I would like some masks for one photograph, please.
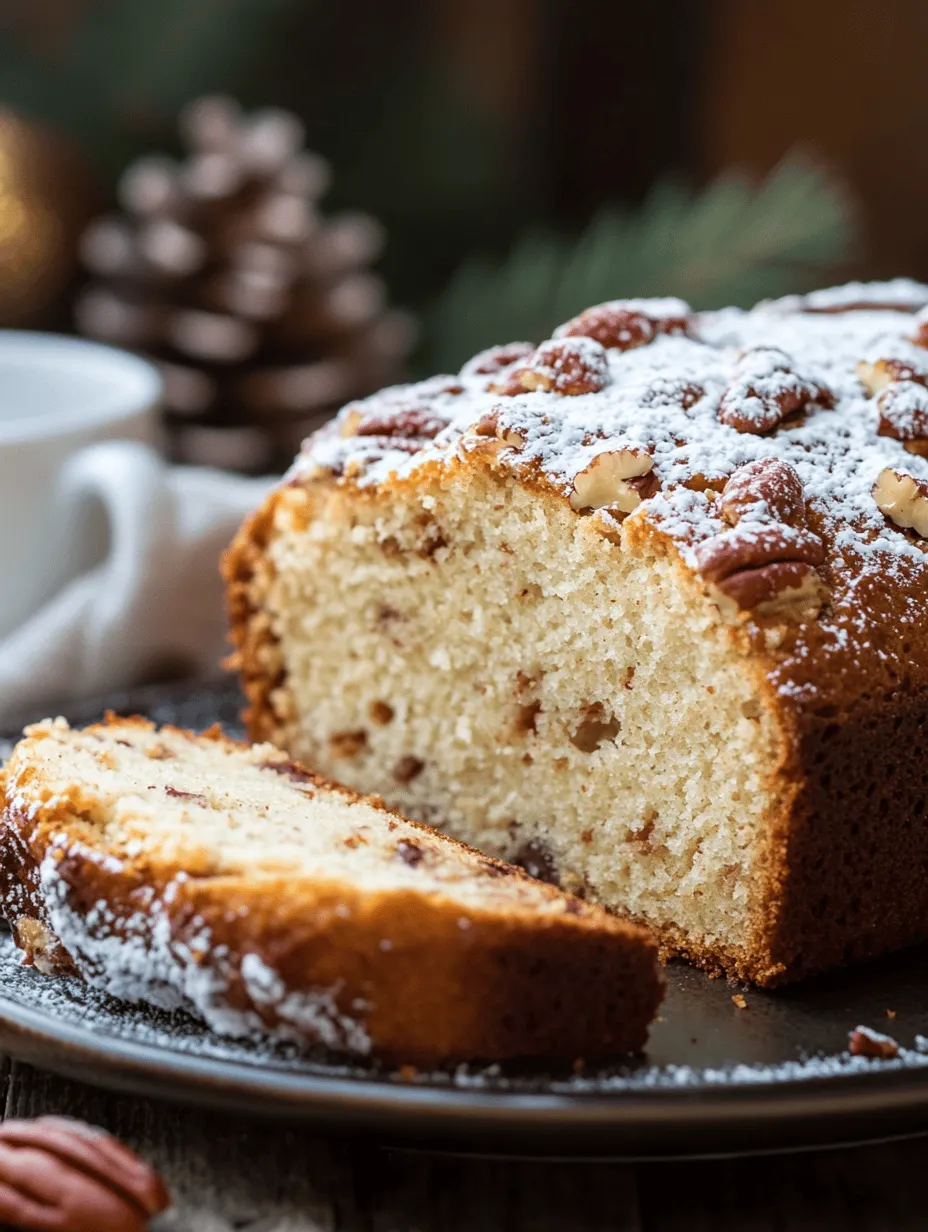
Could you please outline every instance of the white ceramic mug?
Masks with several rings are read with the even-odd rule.
[[[82,472],[84,450],[102,441],[156,442],[161,381],[155,367],[127,353],[78,339],[42,333],[0,330],[0,638],[18,626],[65,584],[107,553],[110,530],[105,512],[83,509],[79,517],[74,513],[73,490]],[[132,472],[144,463],[144,450],[130,445],[111,448],[110,465],[124,470],[125,488],[132,489]]]

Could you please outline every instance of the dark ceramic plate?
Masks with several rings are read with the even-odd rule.
[[[219,1039],[193,1018],[117,1002],[70,979],[48,979],[19,966],[9,937],[0,938],[0,1049],[46,1068],[115,1089],[352,1130],[372,1130],[396,1143],[510,1153],[615,1156],[694,1155],[831,1145],[928,1131],[928,1031],[928,949],[915,950],[775,994],[743,989],[743,1008],[732,1000],[739,990],[680,964],[668,968],[668,995],[644,1059],[608,1070],[577,1075],[473,1069],[411,1077],[346,1066],[329,1057],[301,1057],[281,1046]],[[148,689],[64,709],[73,722],[91,721],[105,706],[195,728],[217,721],[234,732],[240,699],[229,685]],[[860,1023],[891,1034],[903,1045],[898,1059],[881,1062],[847,1055],[847,1033]]]

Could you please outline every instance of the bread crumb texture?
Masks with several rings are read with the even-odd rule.
[[[541,848],[563,885],[658,925],[674,925],[712,945],[738,948],[752,903],[761,822],[771,802],[765,778],[776,753],[776,733],[753,681],[711,610],[666,553],[622,551],[565,507],[539,500],[529,489],[476,471],[433,486],[417,500],[358,502],[336,491],[304,533],[278,534],[269,547],[276,577],[266,597],[287,670],[287,691],[301,720],[286,729],[290,752],[333,776],[386,797],[399,808],[507,861],[523,859],[530,845]],[[393,713],[387,725],[364,719],[383,704]],[[346,748],[343,736],[361,723],[365,737]],[[444,545],[426,553],[422,544],[439,535]]]

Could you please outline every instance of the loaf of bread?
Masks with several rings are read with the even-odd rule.
[[[437,833],[305,771],[272,746],[245,747],[214,732],[201,736],[137,719],[111,720],[77,732],[60,719],[30,727],[6,766],[2,820],[0,900],[19,947],[42,972],[72,972],[119,998],[193,1010],[218,1032],[237,1035],[264,1033],[325,1045],[332,1050],[418,1064],[475,1059],[604,1057],[640,1049],[663,991],[656,946],[642,930]]]
[[[768,986],[928,936],[928,618],[928,286],[899,281],[837,288],[739,310],[695,314],[680,300],[617,301],[585,311],[536,348],[519,342],[478,355],[457,374],[387,391],[350,406],[306,444],[289,475],[240,533],[225,560],[233,634],[253,735],[498,857],[518,862],[658,930],[666,951]]]

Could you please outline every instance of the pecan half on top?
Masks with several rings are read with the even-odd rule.
[[[928,387],[911,380],[892,382],[883,388],[876,398],[876,406],[879,412],[878,435],[895,439],[903,443],[906,450],[917,455],[928,456]]]
[[[574,511],[591,510],[612,506],[620,513],[630,513],[644,500],[658,492],[660,483],[652,472],[653,460],[646,450],[631,448],[604,451],[594,456],[587,466],[575,475],[569,504]]]
[[[819,536],[805,528],[806,510],[802,483],[794,468],[780,459],[763,459],[738,467],[726,483],[716,507],[731,527],[703,541],[696,549],[696,566],[723,615],[736,618],[741,614],[815,616],[819,611],[826,591],[816,568],[825,561],[824,545]]]
[[[878,435],[899,440],[909,452],[928,457],[928,372],[906,359],[895,357],[862,362],[857,365],[857,375],[867,390],[876,396],[875,403],[878,413]]]
[[[569,337],[580,336],[594,339],[604,347],[625,350],[647,344],[660,334],[686,334],[689,328],[691,313],[688,305],[681,301],[668,301],[669,313],[658,312],[660,301],[655,301],[653,306],[646,307],[644,303],[632,301],[613,301],[591,307],[555,330],[555,337]]]
[[[703,541],[696,549],[696,559],[700,574],[708,581],[717,582],[722,581],[741,571],[776,563],[790,562],[813,566],[822,564],[825,558],[824,547],[820,538],[811,532],[774,522],[766,523],[745,522]]]
[[[928,347],[928,307],[923,307],[915,316],[914,324],[915,328],[910,340],[917,346]]]
[[[733,526],[747,515],[757,519],[769,518],[791,526],[802,526],[805,521],[805,502],[803,485],[795,469],[786,462],[776,458],[767,458],[748,463],[736,468],[725,484],[717,507],[727,522]]]
[[[400,442],[418,442],[422,446],[436,437],[451,421],[451,416],[431,403],[428,396],[420,396],[411,390],[408,394],[375,397],[367,402],[349,404],[339,421],[339,433],[342,438],[367,438],[390,439],[393,448],[405,448]],[[452,396],[463,393],[463,386],[450,379],[446,385],[434,391],[435,395],[442,394]]]
[[[897,357],[888,357],[870,361],[860,361],[856,367],[856,374],[868,392],[875,395],[892,383],[913,381],[928,386],[928,371],[909,360]]]
[[[770,431],[790,416],[812,405],[831,409],[835,404],[834,393],[824,384],[807,378],[796,372],[794,362],[787,354],[777,348],[760,347],[745,352],[736,365],[734,379],[723,395],[718,408],[718,420],[742,433],[758,435]]]
[[[913,529],[922,539],[928,539],[928,482],[916,478],[907,472],[899,471],[893,468],[884,468],[879,474],[872,490],[874,500],[879,510],[897,526],[903,529]]]
[[[664,377],[651,382],[640,396],[640,405],[647,407],[664,407],[688,411],[700,401],[706,394],[705,388],[695,382],[671,377]]]
[[[461,376],[484,375],[493,375],[519,361],[526,359],[535,352],[535,345],[527,342],[515,342],[492,347],[480,352],[465,364],[461,371]]]
[[[462,434],[458,447],[465,454],[478,454],[485,457],[494,458],[507,449],[519,450],[525,445],[525,439],[520,432],[501,423],[499,410],[492,410],[483,416]]]
[[[535,391],[551,392],[567,396],[577,396],[599,392],[611,382],[605,349],[601,344],[587,337],[572,337],[550,340],[541,344],[534,352],[526,365],[514,371],[503,385],[488,387],[491,391],[507,396],[512,396]]]

